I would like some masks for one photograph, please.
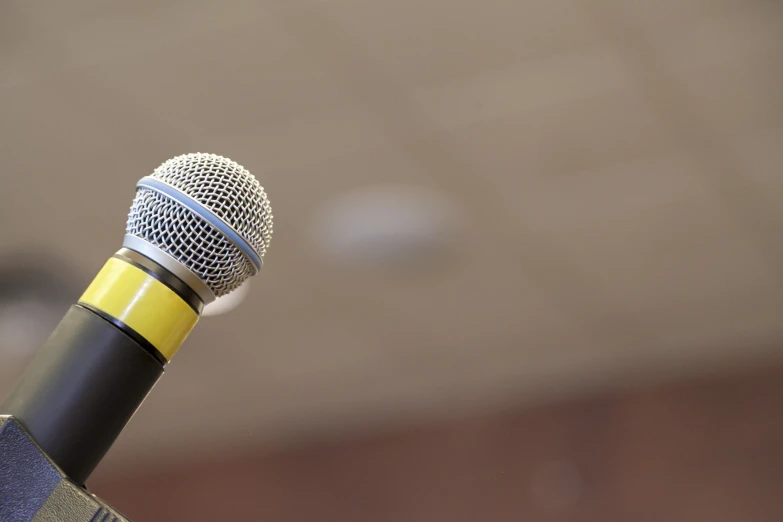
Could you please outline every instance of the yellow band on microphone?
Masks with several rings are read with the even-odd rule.
[[[154,277],[133,265],[116,258],[110,258],[81,297],[79,303],[88,305],[120,321],[144,338],[158,350],[166,360],[170,361],[198,320],[198,314],[181,298],[171,289]]]

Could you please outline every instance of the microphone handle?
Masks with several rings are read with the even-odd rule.
[[[73,305],[25,371],[10,394],[0,407],[0,413],[10,415],[22,424],[41,448],[67,476],[80,485],[84,483],[114,442],[163,372],[163,365],[124,332],[107,319],[80,305]]]
[[[55,509],[67,498],[79,505],[79,494],[114,517],[118,514],[88,492],[83,485],[162,374],[166,366],[198,320],[203,304],[192,289],[167,270],[139,253],[123,248],[107,262],[77,303],[73,305],[25,370],[13,389],[0,406],[0,518],[3,522],[32,520],[36,512],[46,506]]]

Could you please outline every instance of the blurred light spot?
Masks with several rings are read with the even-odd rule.
[[[440,195],[424,189],[411,187],[375,187],[350,193],[333,201],[323,208],[319,216],[315,240],[322,250],[332,258],[344,263],[374,266],[410,266],[441,258],[449,251],[457,229],[455,209]]]
[[[76,282],[62,262],[53,261],[51,254],[40,253],[5,258],[0,269],[0,354],[7,356],[24,358],[36,352],[49,336],[69,307],[79,295],[75,290]]]
[[[0,301],[0,347],[6,355],[25,357],[33,353],[44,343],[65,310],[53,310],[46,303],[33,299],[24,299],[16,302]]]
[[[247,281],[232,292],[217,299],[204,307],[202,314],[204,317],[221,315],[230,312],[239,306],[245,299],[249,291],[249,281]]]

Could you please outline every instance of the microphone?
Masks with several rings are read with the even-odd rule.
[[[52,505],[53,489],[43,486],[46,462],[37,467],[19,456],[20,448],[28,438],[49,464],[68,483],[81,488],[159,378],[198,320],[205,305],[234,290],[260,270],[272,236],[273,224],[269,200],[258,180],[243,167],[229,159],[212,154],[194,153],[171,158],[137,183],[121,248],[108,260],[76,304],[71,307],[0,406],[0,520],[30,520],[44,505]]]

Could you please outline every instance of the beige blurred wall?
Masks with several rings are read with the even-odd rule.
[[[267,520],[276,522],[349,521],[462,522],[489,521],[583,521],[752,522],[779,521],[783,510],[783,416],[783,363],[775,365],[618,394],[599,396],[530,410],[514,411],[334,444],[267,455],[234,456],[225,462],[200,462],[196,454],[191,469],[93,484],[93,490],[138,522],[179,521]]]

